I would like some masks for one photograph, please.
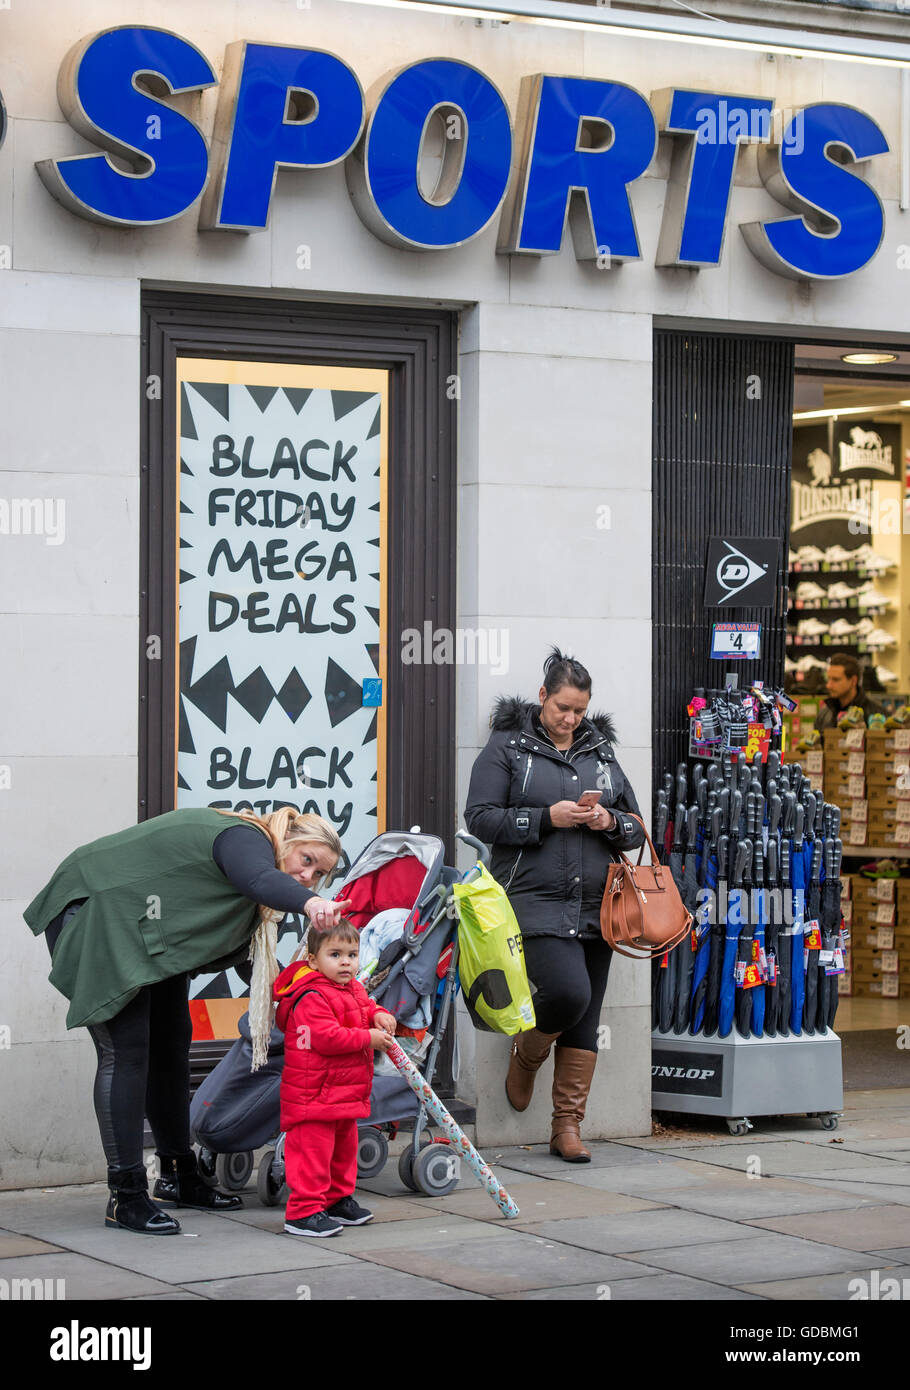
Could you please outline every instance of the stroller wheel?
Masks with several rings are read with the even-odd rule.
[[[254,1161],[252,1152],[218,1154],[215,1162],[215,1170],[218,1184],[229,1191],[238,1191],[244,1189],[248,1184],[253,1171]]]
[[[443,1196],[454,1190],[459,1180],[459,1159],[457,1154],[453,1153],[448,1144],[432,1143],[419,1152],[413,1163],[412,1176],[418,1190],[429,1196]]]
[[[372,1126],[365,1126],[359,1130],[358,1161],[358,1178],[362,1179],[377,1176],[385,1166],[388,1156],[388,1142],[381,1130]]]
[[[216,1155],[210,1149],[200,1146],[197,1157],[198,1172],[205,1183],[213,1188],[219,1183],[216,1172]]]
[[[411,1191],[418,1193],[419,1189],[413,1175],[414,1154],[412,1145],[410,1142],[408,1146],[400,1155],[398,1165],[399,1177],[403,1185]],[[432,1142],[429,1135],[423,1132],[420,1139],[420,1151]]]
[[[269,1207],[278,1205],[286,1198],[287,1188],[285,1183],[277,1181],[273,1175],[274,1150],[270,1149],[263,1155],[259,1165],[257,1177],[257,1189],[259,1198],[262,1204]]]

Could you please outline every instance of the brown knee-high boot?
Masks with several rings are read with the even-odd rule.
[[[547,1035],[534,1028],[521,1033],[514,1039],[505,1086],[507,1097],[513,1109],[523,1112],[531,1102],[536,1073],[549,1054],[551,1046],[559,1034]]]
[[[556,1046],[554,1056],[553,1111],[550,1152],[558,1155],[568,1162],[589,1162],[591,1156],[580,1141],[580,1126],[585,1114],[586,1104],[597,1058],[596,1052],[581,1049]]]

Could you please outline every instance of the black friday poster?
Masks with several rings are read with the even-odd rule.
[[[267,813],[287,804],[322,815],[343,837],[341,871],[384,826],[385,708],[364,705],[364,681],[385,680],[385,518],[388,373],[377,370],[180,359],[178,593],[177,806],[209,805]],[[234,970],[217,977],[196,977],[193,998],[241,996],[247,991]],[[296,928],[280,959],[298,942]]]

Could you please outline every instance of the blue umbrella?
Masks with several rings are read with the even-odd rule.
[[[805,973],[803,957],[803,944],[805,913],[805,894],[807,878],[807,868],[803,850],[804,846],[803,835],[805,809],[801,803],[796,805],[794,831],[791,849],[791,871],[793,891],[794,915],[791,945],[791,994],[790,1027],[792,1032],[799,1036],[802,1030],[802,1019],[805,991]]]

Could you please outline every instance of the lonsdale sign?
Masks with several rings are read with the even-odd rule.
[[[276,181],[282,169],[321,170],[343,161],[353,209],[375,235],[398,248],[439,252],[473,240],[498,216],[498,252],[537,257],[560,252],[568,224],[577,258],[605,265],[642,258],[628,189],[649,169],[661,132],[675,145],[655,263],[668,266],[711,267],[720,264],[739,146],[753,140],[769,205],[767,218],[739,224],[750,250],[771,272],[797,279],[836,279],[859,271],[879,250],[884,232],[884,208],[859,167],[890,150],[880,126],[853,106],[824,100],[780,115],[770,97],[669,87],[645,95],[613,78],[530,74],[522,79],[515,122],[496,86],[472,64],[448,58],[418,60],[382,80],[366,101],[359,80],[343,59],[321,49],[241,41],[227,47],[221,81],[200,49],[167,29],[125,25],[86,37],[66,56],[58,75],[58,100],[67,119],[97,152],[37,162],[38,173],[52,194],[75,215],[111,226],[143,228],[168,223],[197,209],[200,230],[254,232],[266,229]],[[219,85],[217,112],[211,139],[170,100]]]

